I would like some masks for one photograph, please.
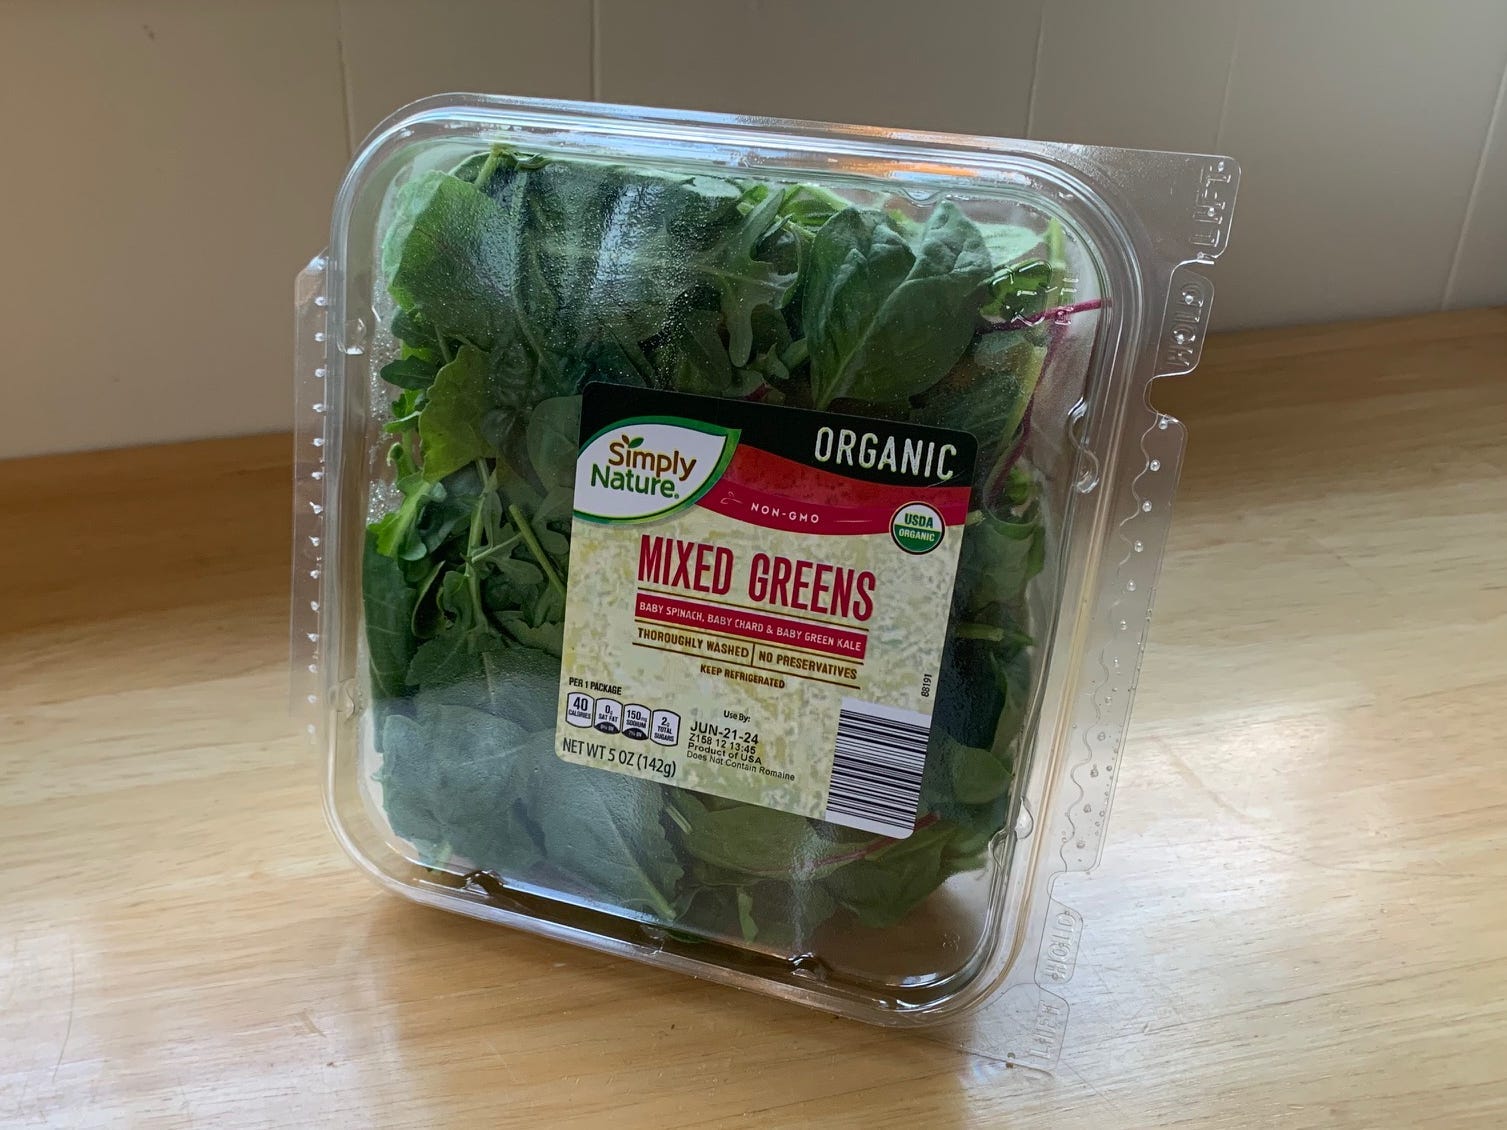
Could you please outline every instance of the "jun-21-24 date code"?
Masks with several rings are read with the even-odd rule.
[[[759,732],[745,726],[709,721],[694,721],[690,727],[687,742],[687,756],[697,760],[709,761],[714,764],[751,764],[761,762]],[[747,715],[736,711],[724,711],[725,718],[732,722],[748,722]]]

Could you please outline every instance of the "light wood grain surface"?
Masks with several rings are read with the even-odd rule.
[[[1103,865],[1058,889],[1086,918],[1065,1052],[1054,1077],[406,904],[374,889],[341,857],[320,816],[316,768],[286,716],[287,439],[273,437],[0,464],[0,632],[0,1126],[717,1125],[752,1115],[756,1125],[1096,1127],[1184,1126],[1497,1126],[1507,1121],[1507,310],[1224,337],[1210,344],[1202,371],[1158,389],[1158,405],[1188,420],[1192,443]]]

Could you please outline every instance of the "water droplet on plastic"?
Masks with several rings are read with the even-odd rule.
[[[364,351],[364,345],[367,328],[365,322],[359,317],[348,320],[343,327],[342,340],[342,352],[351,356],[360,356]]]
[[[316,728],[314,724],[310,723],[305,726],[306,733],[312,736],[316,734]]]
[[[328,297],[324,295],[317,295],[314,300],[314,304],[318,307],[327,307],[329,303]],[[321,261],[321,266],[323,265]]]
[[[314,369],[314,376],[318,379],[323,380],[327,378],[328,374],[327,367],[321,366]]]
[[[306,635],[309,641],[317,644],[320,638],[318,632],[308,632]]]
[[[315,568],[310,570],[309,575],[313,579],[318,579],[321,575],[321,569]]]
[[[314,437],[311,444],[316,447],[322,447],[325,441],[323,437]]]
[[[317,674],[319,670],[319,667],[317,663],[310,663],[307,668],[310,673]]]
[[[320,537],[312,535],[308,538],[311,545],[316,547],[320,545]]]
[[[1159,470],[1161,465],[1159,459],[1151,459],[1148,465],[1150,470],[1154,472]]]
[[[1080,838],[1076,843],[1076,847],[1081,850],[1086,847],[1086,842]]]
[[[1099,774],[1099,771],[1097,767],[1092,767],[1090,773],[1090,778],[1097,778]]]
[[[322,514],[324,508],[321,504],[314,502],[310,502],[309,504],[312,512],[316,515]]]
[[[325,414],[328,410],[328,406],[322,402],[317,402],[312,406],[312,410],[316,413],[321,414]]]
[[[1143,541],[1138,540],[1134,542],[1134,552],[1142,552],[1144,549]]]
[[[1119,629],[1123,631],[1127,630],[1128,626],[1127,621],[1121,620],[1119,623]]]
[[[1100,730],[1097,736],[1099,741],[1104,741],[1107,737],[1107,732]]]
[[[794,956],[787,961],[792,973],[798,976],[817,979],[825,979],[826,971],[825,965],[816,955],[809,953],[803,953]]]
[[[318,703],[318,697],[313,694],[306,695],[306,700],[309,704],[314,705]]]
[[[1159,417],[1157,425],[1160,430],[1166,430],[1170,424],[1170,417],[1163,415]]]
[[[327,341],[328,337],[327,333],[324,331],[316,331],[314,335],[314,341],[321,343]]]
[[[1126,587],[1127,591],[1134,592],[1136,589],[1136,582],[1132,580],[1127,582]]]
[[[310,609],[314,612],[318,613],[320,605],[318,601],[310,601]]]
[[[1083,807],[1083,812],[1088,813],[1092,812],[1092,804],[1085,804]]]
[[[324,470],[315,470],[310,473],[312,478],[317,481],[322,480],[325,474]]]
[[[1141,505],[1141,510],[1144,512],[1150,512],[1154,505],[1149,501],[1143,501]]]

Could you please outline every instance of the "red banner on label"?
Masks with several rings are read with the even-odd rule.
[[[923,502],[936,507],[949,527],[964,524],[971,492],[968,485],[919,487],[877,484],[853,479],[835,472],[816,468],[746,445],[740,445],[719,481],[698,501],[697,505],[750,524],[778,530],[824,534],[868,534],[888,532],[896,510],[909,503]]]
[[[867,638],[864,633],[839,627],[759,613],[738,608],[641,592],[637,594],[636,617],[691,629],[700,629],[781,646],[800,648],[860,661],[865,657]]]

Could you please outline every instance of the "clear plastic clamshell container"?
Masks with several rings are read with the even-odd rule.
[[[326,760],[326,811],[345,850],[382,885],[420,902],[888,1026],[940,1024],[1021,1064],[1049,1065],[1057,1055],[1081,919],[1050,897],[1055,875],[1092,868],[1101,850],[1183,443],[1181,424],[1149,406],[1149,384],[1195,367],[1212,299],[1200,266],[1224,250],[1239,172],[1229,159],[466,94],[417,102],[378,127],[353,161],[335,203],[330,245],[298,278],[299,414],[294,633],[299,692]]]

